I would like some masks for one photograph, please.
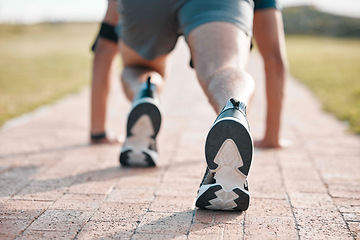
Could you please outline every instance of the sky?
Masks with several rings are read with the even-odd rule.
[[[107,0],[0,0],[0,23],[36,23],[46,21],[56,22],[59,21],[100,21],[105,13],[107,2]],[[315,6],[321,10],[331,12],[337,14],[360,18],[360,0],[278,0],[284,7],[289,6],[310,4]]]

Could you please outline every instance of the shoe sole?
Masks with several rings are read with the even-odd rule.
[[[159,131],[161,123],[161,114],[160,110],[155,102],[152,98],[145,98],[135,103],[128,117],[127,126],[127,138],[121,151],[119,160],[121,165],[127,167],[155,167],[158,157],[156,150],[154,150],[155,146],[156,137]]]
[[[248,208],[250,200],[250,196],[248,191],[244,189],[245,182],[250,169],[253,153],[253,144],[252,139],[247,129],[235,118],[228,117],[220,120],[214,124],[210,130],[206,140],[205,148],[205,152],[207,164],[210,171],[215,174],[216,183],[210,184],[202,185],[199,190],[196,206],[203,208],[217,210],[231,210],[244,211]]]

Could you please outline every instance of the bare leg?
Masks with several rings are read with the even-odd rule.
[[[249,205],[249,194],[247,186],[247,179],[253,155],[253,143],[245,117],[241,112],[244,110],[242,105],[232,97],[248,105],[254,90],[254,82],[252,78],[245,70],[249,53],[250,39],[242,30],[233,24],[222,22],[214,22],[202,25],[191,32],[188,39],[199,81],[214,109],[219,115],[209,130],[205,143],[205,156],[207,164],[207,169],[199,189],[195,206],[202,208],[221,210],[236,210],[245,211]],[[225,105],[224,113],[220,113]]]
[[[255,11],[254,22],[254,35],[260,52],[264,60],[266,77],[267,112],[266,123],[266,129],[264,138],[260,141],[255,142],[255,146],[266,148],[274,148],[283,147],[280,137],[280,133],[281,115],[284,91],[284,86],[286,74],[287,62],[282,17],[281,12],[275,9],[267,9]]]
[[[123,60],[125,67],[121,78],[124,91],[128,99],[133,102],[131,110],[128,115],[127,126],[127,136],[120,153],[119,161],[122,166],[129,167],[152,167],[156,166],[158,155],[156,145],[156,137],[160,129],[161,123],[161,113],[159,103],[156,94],[161,90],[163,83],[163,79],[165,75],[165,68],[167,59],[167,55],[160,56],[153,60],[147,60],[143,58],[132,49],[123,43],[120,44]],[[143,83],[150,77],[150,82]]]
[[[195,67],[199,81],[203,89],[215,111],[219,114],[222,108],[230,98],[235,98],[248,105],[254,91],[254,82],[251,76],[245,70],[249,51],[250,39],[246,34],[233,24],[222,22],[213,22],[201,26],[193,30],[189,35],[188,40],[194,62]]]
[[[146,80],[149,77],[151,77],[151,82],[156,85],[157,91],[160,92],[162,88],[163,84],[163,80],[165,76],[166,70],[167,55],[161,56],[153,60],[147,60],[143,58],[137,53],[132,49],[122,42],[121,41],[120,47],[122,54],[123,61],[124,65],[124,70],[121,77],[121,80],[125,94],[130,101],[132,101],[133,97],[139,90],[141,86]]]
[[[93,61],[92,83],[91,94],[91,134],[105,133],[106,112],[107,100],[109,91],[111,76],[112,69],[114,60],[118,52],[117,44],[113,42],[106,39],[100,38],[97,44]],[[112,25],[116,25],[118,20],[118,15],[116,11],[116,5],[115,1],[109,1],[107,12],[104,21]],[[96,141],[96,143],[119,143],[119,139],[110,139],[109,137]]]

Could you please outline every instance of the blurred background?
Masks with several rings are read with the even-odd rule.
[[[90,80],[92,54],[90,48],[99,29],[99,23],[104,16],[107,4],[107,0],[79,0],[75,1],[65,0],[60,1],[36,0],[29,1],[23,0],[0,0],[0,128],[8,120],[33,110],[40,106],[51,103],[67,94],[75,92],[84,87],[89,86]],[[360,13],[360,0],[282,0],[284,24],[286,35],[286,41],[291,74],[304,83],[312,89],[327,111],[334,113],[339,119],[347,123],[350,131],[360,134]]]

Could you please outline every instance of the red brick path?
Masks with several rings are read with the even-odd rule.
[[[84,91],[66,98],[21,122],[0,132],[0,239],[119,239],[300,239],[357,239],[360,234],[360,138],[346,132],[346,127],[328,114],[320,110],[320,106],[308,90],[290,78],[288,84],[282,135],[293,141],[293,146],[283,150],[256,150],[249,181],[252,197],[250,209],[244,213],[219,212],[199,210],[194,207],[194,201],[205,167],[203,148],[208,129],[215,117],[195,78],[194,72],[188,68],[189,54],[182,41],[174,53],[171,73],[162,96],[164,111],[164,121],[159,138],[160,158],[158,167],[154,169],[121,169],[118,164],[119,146],[88,146],[89,90]],[[249,114],[249,119],[254,139],[258,139],[263,134],[265,109],[262,66],[258,55],[252,55],[249,70],[257,79],[257,93]],[[113,88],[109,113],[109,128],[124,134],[126,115],[130,107],[115,84]]]

